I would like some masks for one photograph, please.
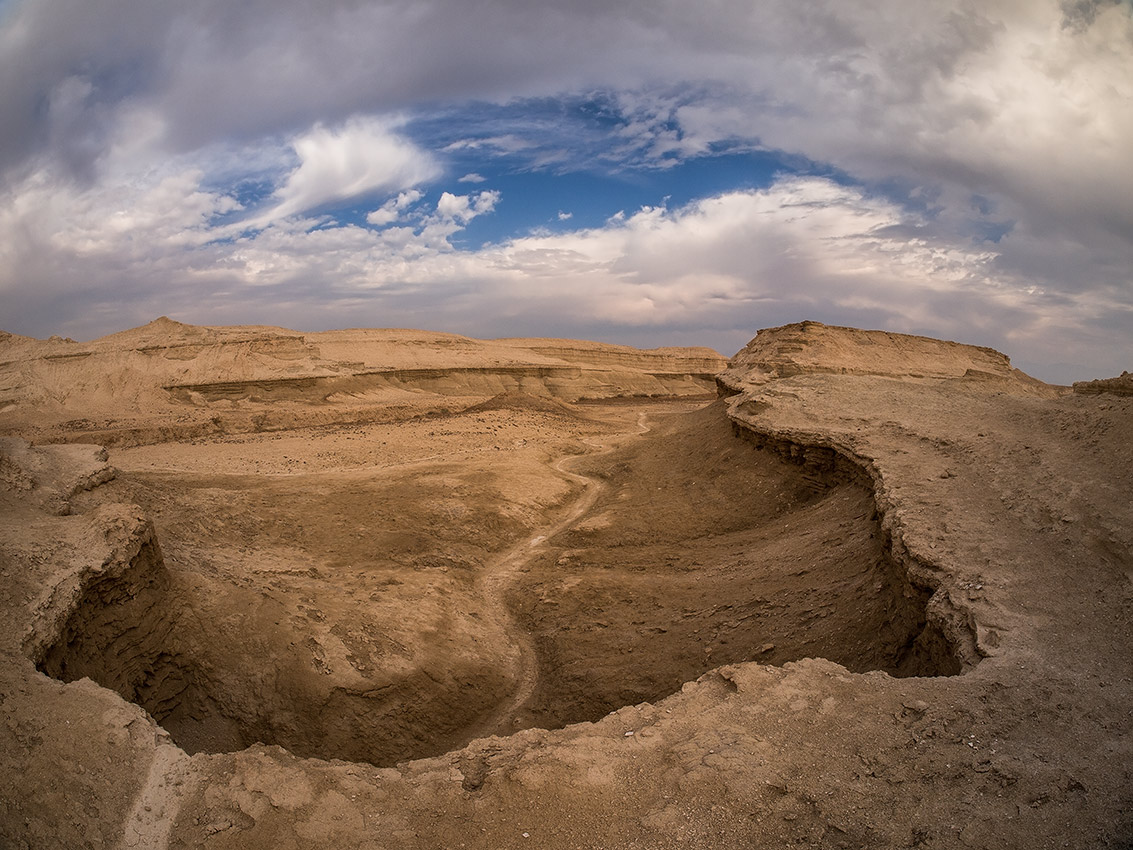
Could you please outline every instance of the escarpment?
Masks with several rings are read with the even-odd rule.
[[[256,402],[295,401],[323,403],[389,390],[429,393],[451,397],[492,395],[507,392],[518,392],[576,401],[587,393],[648,396],[671,396],[694,395],[705,390],[715,373],[679,372],[620,372],[615,370],[564,365],[541,366],[453,367],[424,369],[394,369],[360,372],[347,376],[311,377],[169,385],[163,388],[176,400],[189,403],[248,400]]]
[[[962,589],[945,568],[941,532],[949,530],[927,493],[963,486],[967,471],[957,456],[956,430],[943,434],[944,428],[967,427],[983,438],[975,410],[992,398],[1055,399],[1060,391],[1011,368],[1009,358],[991,349],[902,334],[825,326],[813,321],[760,331],[717,378],[718,395],[725,400],[735,433],[821,476],[858,481],[872,492],[886,548],[902,573],[927,598],[925,625],[912,650],[915,657],[932,658],[935,668],[959,673],[975,666],[988,650],[978,642],[978,627],[969,608],[958,601]],[[926,416],[914,418],[892,406],[915,385]],[[927,484],[911,485],[927,473],[911,465],[915,449],[918,465],[929,455]],[[979,400],[970,408],[951,404],[952,397]],[[912,428],[900,419],[913,420]]]
[[[279,627],[286,614],[266,586],[256,591],[169,570],[150,523],[133,507],[111,504],[97,510],[90,522],[111,540],[110,551],[101,564],[90,564],[62,583],[66,595],[42,613],[26,649],[40,671],[65,683],[89,678],[143,708],[189,753],[238,751],[258,741],[280,745],[299,755],[386,764],[448,750],[461,730],[489,706],[503,685],[489,664],[468,666],[457,653],[396,672],[375,667],[365,676],[337,674],[323,649],[323,632]],[[381,657],[379,646],[358,643],[340,623],[331,625],[352,647],[354,665],[362,668],[361,656]],[[467,693],[474,681],[476,694]]]
[[[87,677],[144,707],[157,721],[176,727],[175,711],[196,715],[207,698],[202,691],[202,680],[189,658],[185,631],[188,612],[171,603],[171,578],[165,567],[152,524],[125,506],[109,506],[94,517],[94,524],[114,539],[103,563],[82,569],[74,579],[77,586],[58,617],[57,634],[41,637],[32,654],[38,669],[66,683]]]
[[[836,445],[823,445],[782,437],[760,427],[758,420],[738,407],[729,410],[734,434],[762,450],[772,452],[798,466],[817,490],[837,483],[851,482],[869,493],[874,509],[870,520],[877,523],[886,572],[905,589],[904,594],[917,599],[915,607],[919,615],[893,671],[901,675],[954,675],[973,668],[982,658],[976,645],[975,629],[968,612],[955,604],[946,590],[941,590],[935,566],[912,554],[904,544],[889,509],[894,506],[886,496],[886,485],[872,463]]]
[[[925,611],[934,587],[893,553],[868,475],[859,466],[831,451],[784,441],[774,444],[729,419],[719,403],[661,422],[648,438],[601,457],[580,457],[572,467],[599,480],[602,488],[588,516],[550,540],[549,551],[533,561],[509,597],[520,619],[535,636],[542,681],[528,709],[535,724],[547,726],[596,719],[624,705],[659,700],[705,672],[723,664],[748,662],[779,666],[808,657],[824,657],[859,673],[877,669],[898,677],[952,676],[968,666],[954,643],[959,634]]]

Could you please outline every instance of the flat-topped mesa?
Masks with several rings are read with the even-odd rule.
[[[1012,367],[1007,356],[993,349],[918,336],[874,330],[862,330],[806,321],[759,331],[756,337],[730,360],[728,368],[717,377],[717,384],[723,394],[739,392],[746,386],[755,386],[773,379],[811,373],[862,375],[907,378],[964,378],[1018,382],[1041,386],[1038,382]]]

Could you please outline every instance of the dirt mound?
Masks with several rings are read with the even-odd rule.
[[[536,411],[564,416],[575,417],[579,416],[578,412],[569,406],[553,398],[532,395],[525,393],[511,391],[498,394],[487,400],[467,408],[462,412],[469,413],[502,410],[519,410]]]

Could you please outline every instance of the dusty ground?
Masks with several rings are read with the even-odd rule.
[[[993,351],[922,339],[805,324],[762,332],[719,379],[723,400],[703,397],[722,361],[701,349],[644,351],[557,340],[478,341],[412,331],[301,335],[275,329],[202,329],[164,321],[89,344],[0,340],[0,640],[0,845],[7,847],[1132,847],[1131,684],[1133,400],[1102,383],[1075,393],[1029,380]]]

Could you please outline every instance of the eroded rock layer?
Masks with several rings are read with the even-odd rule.
[[[724,366],[724,358],[708,348],[633,349],[625,346],[561,340],[478,340],[449,334],[404,330],[349,330],[304,334],[272,327],[198,327],[162,318],[146,326],[85,343],[55,337],[42,341],[6,334],[0,335],[0,430],[46,441],[97,442],[106,445],[132,445],[311,424],[341,423],[372,418],[378,406],[383,417],[419,415],[442,404],[445,408],[510,390],[573,401],[583,398],[690,396],[711,391],[713,378]]]

